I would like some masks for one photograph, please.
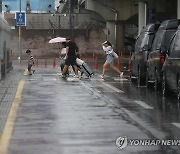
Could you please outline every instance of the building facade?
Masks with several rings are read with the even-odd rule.
[[[177,0],[173,1],[169,0],[148,0],[144,1],[126,0],[55,0],[2,0],[2,13],[5,19],[8,21],[12,28],[12,44],[15,54],[19,50],[17,45],[18,29],[15,22],[15,12],[19,11],[26,12],[26,26],[21,28],[22,42],[22,49],[30,48],[36,51],[38,56],[48,54],[52,52],[58,53],[58,45],[55,44],[51,45],[48,44],[48,40],[56,36],[71,37],[78,43],[81,52],[91,52],[102,53],[101,44],[104,40],[109,40],[113,45],[117,52],[123,51],[124,53],[129,54],[126,50],[126,46],[133,44],[135,39],[142,27],[149,23],[156,22],[162,22],[163,20],[177,18]],[[21,3],[21,9],[20,6],[20,1]]]

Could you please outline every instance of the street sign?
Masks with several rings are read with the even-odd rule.
[[[26,26],[26,13],[22,12],[16,12],[16,26]]]

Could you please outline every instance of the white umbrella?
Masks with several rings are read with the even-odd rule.
[[[57,37],[52,39],[48,42],[51,43],[55,43],[62,42],[66,42],[66,38],[62,37]]]

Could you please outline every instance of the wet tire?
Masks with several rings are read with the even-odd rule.
[[[138,88],[140,86],[142,81],[141,80],[141,70],[142,69],[138,68],[138,75],[137,82]]]
[[[178,79],[177,88],[177,97],[179,101],[180,98],[180,78]]]
[[[146,74],[146,78],[145,83],[146,81],[146,86],[147,88],[149,83],[148,80],[149,80],[148,75],[148,69],[147,67]]]
[[[163,96],[165,96],[167,92],[167,85],[166,84],[165,73],[163,73],[162,80],[162,92]]]
[[[154,81],[154,87],[157,92],[158,86],[158,73],[156,69],[155,71],[155,75],[154,73],[155,81],[154,79],[155,83]]]
[[[131,82],[133,82],[132,73],[131,69],[130,72],[129,77]]]

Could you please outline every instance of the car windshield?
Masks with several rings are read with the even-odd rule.
[[[155,51],[156,49],[160,49],[162,41],[163,41],[163,37],[165,32],[164,30],[159,30],[156,34],[155,38],[153,42],[152,49],[152,51]]]
[[[176,58],[180,58],[180,30],[179,30],[176,35],[172,43],[171,42],[170,50],[170,54],[169,52],[170,57]]]
[[[144,33],[141,35],[140,35],[136,43],[135,48],[135,52],[140,52],[144,45],[148,44],[149,36],[148,34]]]

